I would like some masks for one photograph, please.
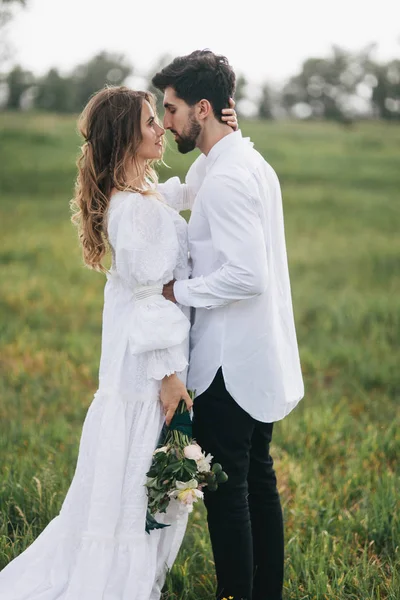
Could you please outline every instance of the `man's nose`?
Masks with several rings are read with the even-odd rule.
[[[164,129],[170,129],[171,127],[171,120],[169,116],[166,112],[164,115],[163,121],[163,125]]]

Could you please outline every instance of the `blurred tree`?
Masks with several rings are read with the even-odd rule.
[[[376,64],[372,66],[371,70],[376,79],[372,94],[372,101],[378,117],[389,120],[400,119],[400,59],[390,61],[386,64],[380,65]]]
[[[236,104],[235,108],[239,116],[243,116],[243,112],[241,110],[241,102],[243,106],[247,106],[244,103],[246,99],[246,89],[248,82],[246,78],[243,74],[239,74],[236,79],[236,88],[235,92],[234,97]]]
[[[370,45],[359,53],[353,54],[338,47],[333,47],[331,56],[327,58],[309,58],[303,64],[301,72],[290,79],[283,89],[282,97],[283,105],[293,116],[304,116],[343,121],[349,121],[360,109],[360,105],[357,101],[357,86],[364,81],[368,66],[371,64],[370,54],[374,46]]]
[[[238,103],[246,97],[246,87],[248,83],[247,79],[246,78],[243,74],[241,74],[237,76],[236,81],[235,100],[237,104]]]
[[[76,88],[75,83],[70,76],[64,77],[60,75],[58,70],[53,68],[38,82],[35,103],[35,107],[41,109],[49,111],[65,113],[72,112],[76,109],[77,102],[76,97]]]
[[[104,87],[105,84],[114,85],[122,85],[127,77],[133,72],[133,67],[126,62],[123,55],[101,52],[87,62],[76,67],[73,71],[71,80],[72,84],[75,88],[75,104],[74,109],[80,111],[94,93]]]
[[[8,87],[8,97],[6,105],[6,108],[12,110],[19,110],[21,107],[21,101],[25,92],[35,84],[35,79],[32,73],[24,70],[19,66],[15,66],[8,74],[4,80]]]
[[[274,119],[273,111],[272,88],[266,83],[264,83],[261,89],[261,95],[258,108],[258,114],[259,118],[264,119]]]

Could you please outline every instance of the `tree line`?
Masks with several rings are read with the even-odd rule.
[[[347,122],[362,118],[374,118],[392,120],[400,120],[400,59],[394,59],[385,63],[377,63],[371,56],[375,47],[371,46],[358,53],[352,53],[337,47],[332,48],[331,54],[326,57],[309,58],[303,63],[299,72],[291,77],[279,89],[265,82],[255,96],[253,87],[252,98],[247,97],[248,80],[240,74],[237,81],[236,100],[239,113],[245,114],[250,108],[253,115],[263,119],[286,117],[306,119],[323,119]],[[67,74],[61,74],[57,68],[52,68],[43,76],[39,77],[17,65],[1,76],[4,93],[3,110],[13,110],[33,109],[65,113],[75,113],[80,111],[91,95],[106,84],[121,85],[136,71],[124,56],[102,51],[88,61],[77,66]],[[146,77],[147,89],[151,89],[151,75],[168,61],[170,57],[164,57]]]

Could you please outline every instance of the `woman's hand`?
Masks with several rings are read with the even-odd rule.
[[[160,398],[163,406],[164,413],[166,416],[166,423],[168,427],[172,419],[181,399],[185,401],[188,410],[192,409],[193,403],[187,391],[186,387],[176,374],[172,374],[171,376],[165,376],[162,381],[161,384]]]
[[[229,102],[230,108],[224,109],[222,111],[223,114],[221,119],[235,131],[239,130],[236,111],[234,109],[235,105],[235,101],[231,98],[230,97]]]

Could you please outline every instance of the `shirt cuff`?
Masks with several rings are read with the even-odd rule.
[[[174,295],[177,302],[178,303],[184,306],[191,306],[189,298],[189,287],[188,285],[190,280],[182,280],[178,281],[175,281],[173,289]]]

